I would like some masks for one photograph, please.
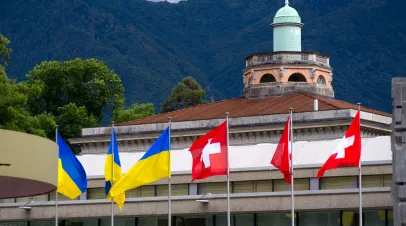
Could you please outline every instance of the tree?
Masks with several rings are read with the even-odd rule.
[[[45,113],[33,116],[27,109],[27,101],[30,95],[36,95],[40,88],[35,85],[29,87],[25,84],[21,83],[18,84],[14,81],[10,81],[7,77],[5,73],[0,73],[0,128],[28,133],[44,137],[46,137],[51,134],[55,126],[55,121],[53,115]]]
[[[113,112],[121,108],[124,104],[124,89],[120,78],[115,72],[111,70],[101,61],[95,59],[83,60],[78,58],[74,60],[62,62],[55,61],[43,62],[27,74],[28,84],[40,83],[43,87],[41,95],[37,98],[33,98],[29,100],[30,109],[33,113],[38,114],[45,112],[49,112],[56,116],[60,115],[59,108],[72,103],[79,107],[84,106],[89,116],[91,115],[95,117],[96,121],[100,123],[103,117],[103,112]]]
[[[133,106],[128,109],[124,109],[116,111],[116,112],[113,116],[112,120],[116,123],[128,121],[143,118],[154,115],[154,105],[150,103],[145,103],[147,104],[139,104],[141,105],[136,104],[132,105]]]
[[[10,42],[7,38],[0,34],[0,55],[2,59],[1,58],[0,64],[4,66],[5,67],[7,66],[7,62],[10,57],[11,52],[12,52],[11,48],[9,48],[6,46],[10,44]]]
[[[183,109],[199,105],[200,104],[205,103],[206,91],[202,89],[202,88],[198,83],[193,77],[186,77],[173,88],[172,89],[168,99],[163,102],[161,112],[162,113]]]

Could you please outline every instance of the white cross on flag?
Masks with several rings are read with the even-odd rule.
[[[328,159],[320,169],[317,176],[319,178],[321,178],[326,170],[335,169],[339,167],[348,166],[353,166],[360,167],[361,149],[361,143],[360,120],[360,112],[359,109],[350,126],[344,136],[340,143],[337,147],[332,155]]]

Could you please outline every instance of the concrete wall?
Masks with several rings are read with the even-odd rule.
[[[392,95],[393,117],[392,129],[393,127],[392,139],[393,165],[393,178],[392,197],[394,209],[394,226],[406,225],[406,78],[394,78],[392,81]]]

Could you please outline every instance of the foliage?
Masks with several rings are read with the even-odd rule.
[[[97,119],[93,115],[89,115],[85,107],[83,106],[78,107],[74,102],[58,108],[59,113],[56,120],[58,125],[62,125],[58,131],[63,135],[64,138],[76,138],[81,136],[81,132],[82,128],[89,127],[93,127],[98,125]],[[75,153],[80,153],[80,149],[78,146],[70,145]]]
[[[28,133],[40,136],[45,137],[51,133],[55,125],[55,121],[53,115],[45,113],[43,113],[33,116],[27,109],[27,101],[30,95],[34,95],[39,90],[37,86],[28,87],[27,85],[22,83],[18,84],[14,81],[10,81],[7,77],[5,73],[0,73],[0,128]]]
[[[112,120],[116,123],[139,119],[154,115],[154,105],[150,103],[145,103],[147,104],[143,104],[137,105],[139,104],[133,104],[132,107],[131,107],[127,109],[123,109],[116,111],[112,118]]]
[[[186,77],[180,82],[172,89],[168,99],[162,104],[162,108],[161,113],[163,113],[191,107],[196,106],[205,102],[204,99],[206,96],[206,91],[202,89],[202,88],[198,83],[193,77]]]
[[[0,64],[4,65],[2,66],[7,66],[7,61],[9,60],[12,49],[7,47],[10,43],[10,41],[5,37],[1,34],[0,35],[0,57],[3,59],[0,59]]]
[[[124,101],[123,88],[120,77],[113,71],[109,70],[107,66],[101,61],[94,59],[84,60],[77,58],[77,59],[63,62],[53,61],[48,62],[46,61],[34,67],[34,69],[27,74],[28,84],[34,84],[39,83],[44,86],[40,97],[30,99],[29,102],[31,111],[37,115],[45,111],[58,116],[60,108],[72,103],[78,106],[84,106],[88,115],[92,115],[100,123],[103,117],[103,111],[114,111],[123,106]]]

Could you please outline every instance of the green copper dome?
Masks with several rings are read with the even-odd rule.
[[[286,4],[283,8],[279,9],[276,14],[273,21],[274,24],[279,23],[301,23],[301,19],[297,11],[293,8]]]

